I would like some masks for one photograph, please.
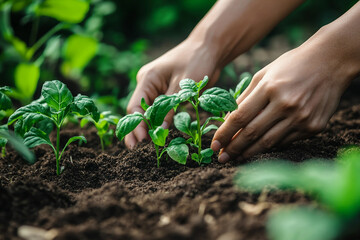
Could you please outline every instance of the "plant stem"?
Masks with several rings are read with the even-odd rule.
[[[33,45],[35,42],[36,38],[38,34],[39,24],[40,20],[39,17],[36,17],[32,25],[31,33],[30,38],[30,45]]]
[[[198,103],[195,105],[194,106],[196,114],[197,122],[198,139],[198,150],[199,164],[201,164],[201,149],[202,141],[201,132],[200,119],[198,107]]]
[[[3,158],[5,158],[6,154],[6,150],[5,147],[2,147],[1,156]]]
[[[57,134],[56,149],[56,171],[57,175],[60,175],[60,158],[59,154],[60,142],[60,126],[57,126]]]
[[[160,157],[162,156],[159,156],[159,146],[155,144],[154,145],[156,151],[157,161],[157,166],[159,169],[160,165]]]
[[[99,136],[101,145],[102,152],[104,152],[104,144],[103,137],[101,136]]]

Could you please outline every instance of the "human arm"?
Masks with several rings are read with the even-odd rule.
[[[210,80],[209,87],[213,85],[217,80],[222,68],[240,54],[247,50],[257,42],[265,35],[282,19],[301,3],[304,0],[274,0],[270,1],[256,0],[219,0],[194,29],[186,40],[157,59],[141,68],[137,76],[137,86],[127,108],[127,113],[132,113],[136,111],[143,112],[140,103],[142,97],[148,104],[152,104],[153,100],[159,95],[164,94],[173,94],[179,90],[178,84],[181,79],[188,78],[199,80],[205,75],[209,76]],[[126,145],[131,148],[139,141],[147,138],[146,125],[141,123],[133,132],[126,136],[125,141]],[[165,119],[164,126],[166,127],[170,124],[172,117],[171,112]]]
[[[341,96],[350,83],[360,72],[360,33],[357,28],[360,24],[360,3],[357,3],[346,13],[338,19],[322,28],[307,41],[299,47],[284,54],[257,73],[249,87],[238,100],[238,109],[231,113],[215,134],[212,143],[212,149],[216,151],[222,148],[219,158],[219,162],[225,162],[234,157],[242,158],[249,158],[255,154],[269,149],[277,145],[283,145],[310,136],[323,130],[336,109]]]

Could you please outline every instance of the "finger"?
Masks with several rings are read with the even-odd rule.
[[[236,100],[237,104],[240,104],[245,98],[249,96],[249,95],[255,88],[263,77],[265,73],[265,70],[260,70],[262,71],[257,72],[254,76],[250,84],[245,90]]]
[[[133,131],[133,133],[135,137],[137,142],[143,142],[141,141],[149,139],[149,137],[147,133],[147,129],[148,131],[146,124],[142,121]]]
[[[237,110],[233,111],[226,120],[215,133],[212,142],[211,147],[213,151],[217,151],[229,144],[233,136],[241,129],[248,125],[265,107],[268,103],[268,98],[263,94],[255,89],[239,106]]]
[[[279,145],[282,140],[290,134],[291,134],[293,130],[291,127],[291,119],[287,119],[282,121],[277,124],[272,128],[262,137],[257,141],[246,149],[243,152],[240,156],[240,158],[244,159],[248,159],[256,154],[265,152],[269,150],[275,146]]]
[[[304,139],[310,136],[310,134],[304,133],[302,133],[297,131],[289,134],[280,141],[278,145],[281,146],[286,146],[290,144],[295,141],[299,140]]]
[[[133,133],[132,132],[130,133],[129,134],[125,136],[125,144],[127,148],[131,149],[135,148],[134,147],[137,143],[137,141]]]

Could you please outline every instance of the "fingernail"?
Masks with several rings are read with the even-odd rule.
[[[167,129],[169,126],[168,122],[164,121],[161,126],[162,128]]]
[[[218,157],[218,161],[221,163],[224,163],[228,161],[230,158],[229,154],[228,154],[225,152],[224,152]]]
[[[221,148],[221,144],[218,140],[214,140],[211,144],[211,149],[214,151],[219,151]]]

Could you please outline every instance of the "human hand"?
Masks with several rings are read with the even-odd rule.
[[[148,104],[151,105],[156,97],[162,94],[170,95],[180,90],[179,81],[185,78],[190,78],[196,81],[200,81],[205,75],[209,76],[210,81],[207,87],[211,87],[217,79],[220,73],[220,69],[216,65],[215,59],[213,55],[213,51],[199,41],[192,39],[188,39],[179,45],[152,62],[142,67],[138,73],[137,78],[137,86],[131,98],[127,108],[128,113],[138,112],[143,113],[140,103],[143,97]],[[136,143],[148,138],[146,125],[143,121],[136,129],[125,137],[125,143],[128,148],[134,147]],[[166,117],[162,126],[166,129],[171,123],[174,112],[170,112]]]
[[[232,158],[245,159],[279,145],[285,145],[295,140],[302,139],[322,131],[338,106],[339,99],[347,86],[351,77],[350,67],[343,67],[344,63],[341,58],[341,54],[334,54],[337,50],[331,47],[327,49],[321,41],[312,39],[298,48],[284,54],[256,74],[248,88],[237,100],[238,109],[232,112],[214,135],[211,147],[215,152],[221,149],[219,156],[219,162],[226,162]]]

